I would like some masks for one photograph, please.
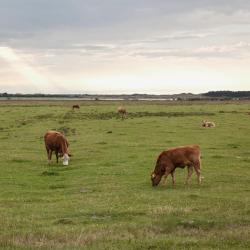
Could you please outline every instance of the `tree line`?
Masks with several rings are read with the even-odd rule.
[[[215,97],[220,98],[221,96],[221,98],[225,97],[232,98],[249,98],[250,96],[250,91],[210,91],[201,95],[204,95],[202,96],[211,97]]]

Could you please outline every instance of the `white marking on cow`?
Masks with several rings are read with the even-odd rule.
[[[69,161],[70,158],[69,158],[68,154],[64,154],[63,159],[63,165],[68,165]]]

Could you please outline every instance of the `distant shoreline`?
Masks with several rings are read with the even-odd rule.
[[[195,101],[212,100],[210,101],[217,100],[250,100],[250,91],[210,91],[206,93],[196,94],[190,93],[168,94],[157,95],[151,94],[120,94],[116,95],[110,94],[99,94],[101,95],[95,94],[35,94],[10,94],[6,92],[4,93],[0,93],[0,100],[13,100],[17,101],[20,100],[51,101],[55,100],[56,101],[65,101],[69,100],[76,101]]]
[[[65,97],[64,97],[0,97],[0,101],[19,101],[17,100],[24,101],[28,100],[39,101],[175,101],[178,99],[170,98],[114,98],[107,98],[103,97],[97,98],[92,97],[86,98]]]

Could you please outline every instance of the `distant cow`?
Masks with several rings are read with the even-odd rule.
[[[49,163],[51,162],[52,152],[55,151],[55,153],[57,160],[57,164],[58,162],[58,156],[61,157],[63,157],[63,165],[68,165],[69,157],[70,155],[68,150],[69,144],[67,140],[63,134],[59,132],[55,131],[48,131],[44,136],[45,145],[47,153]]]
[[[202,123],[202,127],[210,128],[215,127],[215,123],[210,121],[203,120]]]
[[[72,107],[73,111],[75,109],[80,109],[80,106],[78,105],[73,105]]]
[[[201,182],[201,168],[200,153],[200,149],[198,145],[187,145],[189,146],[184,146],[173,148],[167,150],[162,152],[159,156],[157,160],[155,168],[151,175],[152,186],[157,186],[161,180],[164,175],[164,183],[168,175],[171,174],[172,180],[173,185],[175,185],[175,178],[174,173],[176,168],[184,168],[187,166],[188,170],[188,174],[186,180],[186,184],[188,184],[192,174],[194,168],[197,175],[199,185]]]
[[[127,112],[125,108],[121,106],[119,107],[118,107],[117,111],[119,115],[123,118],[125,118],[127,114]]]

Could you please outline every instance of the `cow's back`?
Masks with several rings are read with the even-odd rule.
[[[66,138],[60,132],[54,131],[49,131],[45,134],[44,139],[46,147],[47,148],[51,150],[59,150],[61,146],[65,139],[67,144],[68,144]]]
[[[193,158],[197,158],[197,156],[200,156],[200,149],[198,145],[189,145],[187,146],[183,146],[170,149],[166,151],[168,155],[173,161],[179,159],[181,159],[186,160],[184,159],[192,160]]]
[[[119,112],[117,113],[125,114],[126,113],[126,109],[123,107],[118,107],[117,111]]]
[[[158,164],[161,165],[167,163],[173,166],[174,167],[184,167],[189,164],[192,163],[199,161],[200,157],[200,149],[198,145],[187,145],[189,146],[184,146],[173,148],[167,150],[162,152],[159,157],[157,161]]]

